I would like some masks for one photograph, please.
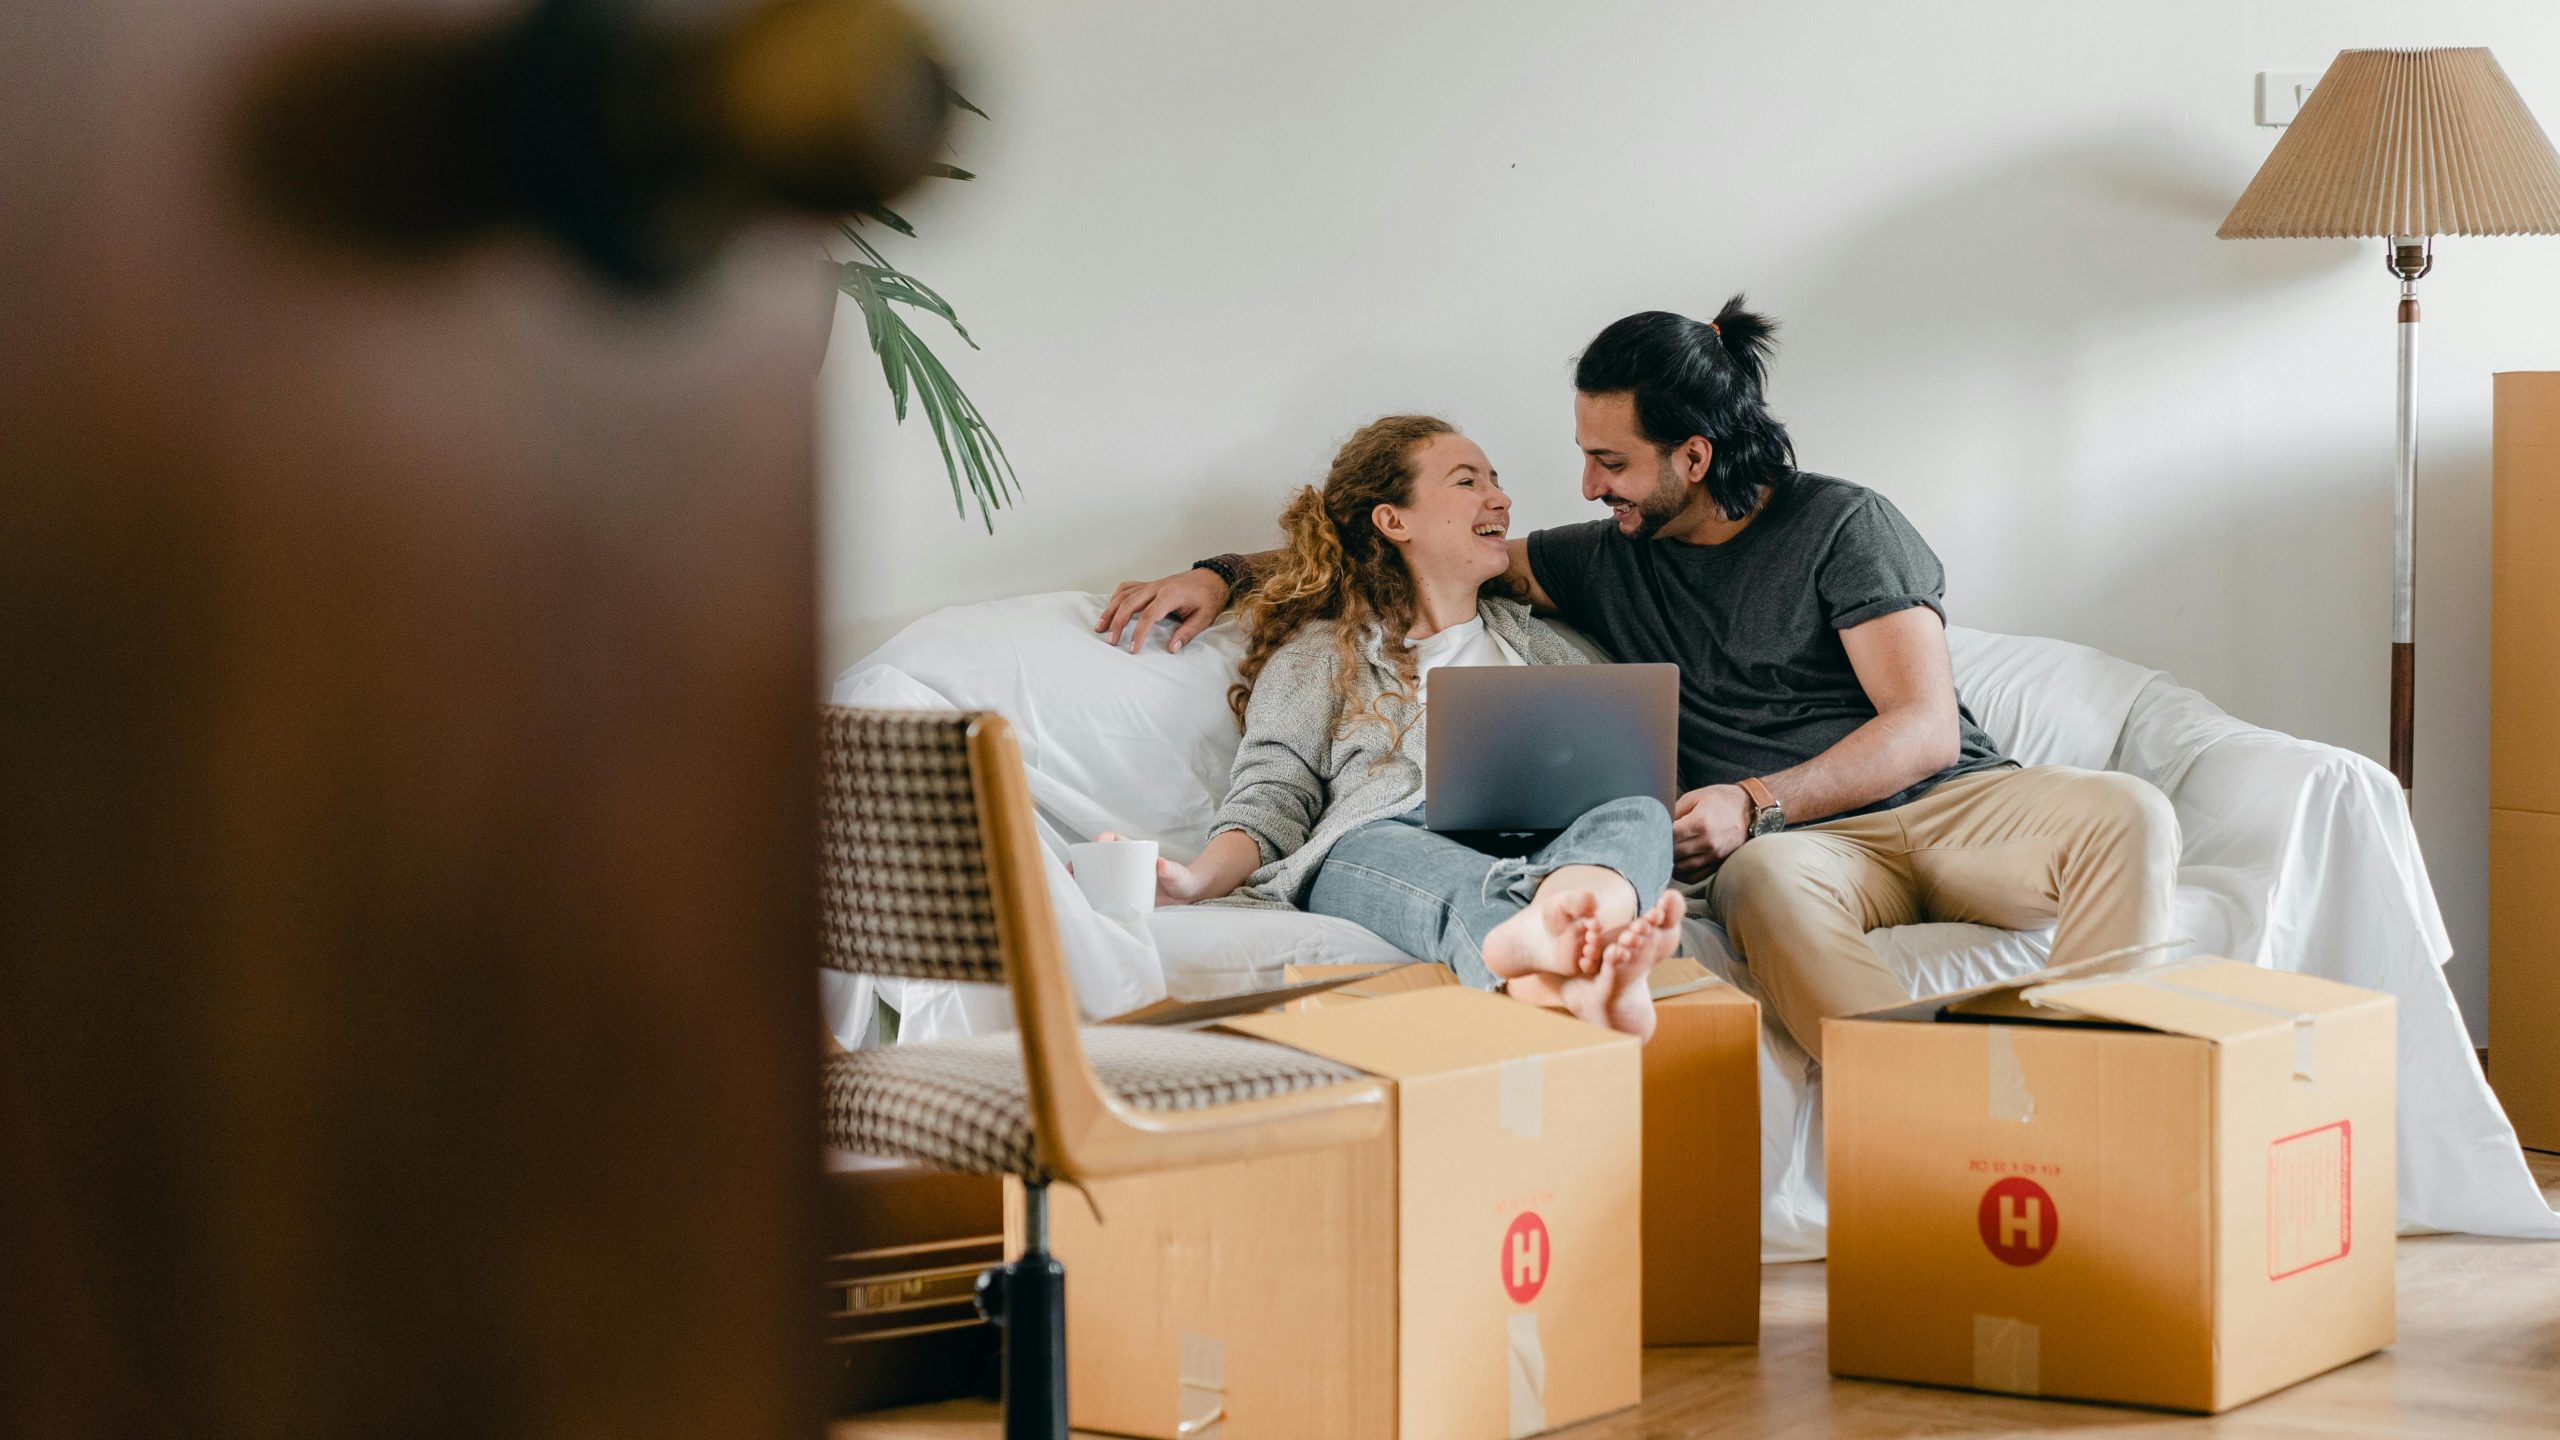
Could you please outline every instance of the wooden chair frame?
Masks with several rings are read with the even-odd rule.
[[[1058,1178],[1078,1182],[1357,1142],[1382,1133],[1388,1114],[1386,1082],[1374,1079],[1188,1111],[1147,1112],[1124,1105],[1099,1082],[1086,1057],[1033,819],[1034,806],[1016,739],[1003,717],[990,713],[972,717],[967,743],[1004,969],[1023,1048],[1028,1100],[1042,1160]]]

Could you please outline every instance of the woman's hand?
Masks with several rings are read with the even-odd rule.
[[[1229,831],[1215,837],[1189,866],[1159,857],[1156,867],[1156,906],[1176,906],[1222,897],[1235,890],[1260,862],[1259,846],[1241,832]],[[1127,838],[1110,831],[1095,836],[1098,841],[1117,841]]]

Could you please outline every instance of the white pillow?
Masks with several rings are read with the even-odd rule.
[[[1958,693],[1976,720],[2008,756],[2026,765],[2063,765],[2095,770],[2108,768],[2134,701],[2156,672],[2087,646],[2046,638],[2003,635],[1950,626],[1947,635]]]
[[[849,670],[838,683],[837,700],[857,675],[884,664],[903,671],[960,709],[998,711],[1014,725],[1029,770],[1045,780],[1038,797],[1042,811],[1069,839],[1084,840],[1105,829],[1159,841],[1167,857],[1186,861],[1198,855],[1227,784],[1241,733],[1225,699],[1242,655],[1245,635],[1230,615],[1172,655],[1162,648],[1170,626],[1159,626],[1136,656],[1093,633],[1104,597],[1062,591],[946,608],[916,621]]]

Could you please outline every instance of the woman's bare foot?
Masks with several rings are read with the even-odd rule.
[[[1598,973],[1604,937],[1597,918],[1598,898],[1587,890],[1552,888],[1540,891],[1533,903],[1499,923],[1486,937],[1481,948],[1488,969],[1503,979],[1535,973],[1566,977],[1585,977]]]
[[[1605,941],[1596,975],[1566,979],[1557,986],[1569,1012],[1590,1023],[1648,1040],[1655,1027],[1654,1009],[1647,981],[1655,964],[1677,952],[1685,902],[1676,890],[1666,889],[1656,903]]]

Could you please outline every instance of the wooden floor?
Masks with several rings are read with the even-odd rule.
[[[1644,1402],[1638,1409],[1554,1433],[1572,1440],[1672,1440],[1676,1437],[1849,1437],[1984,1435],[2066,1432],[2076,1435],[2547,1437],[2560,1433],[2560,1245],[2437,1236],[2404,1239],[2399,1246],[2399,1342],[2387,1351],[2221,1416],[2203,1418],[1832,1379],[1825,1370],[1823,1265],[1772,1265],[1763,1270],[1763,1341],[1758,1347],[1647,1351]],[[998,1440],[995,1406],[969,1402],[884,1413],[838,1422],[831,1440]],[[2534,1155],[2533,1167],[2547,1194],[2560,1201],[2560,1157]]]

